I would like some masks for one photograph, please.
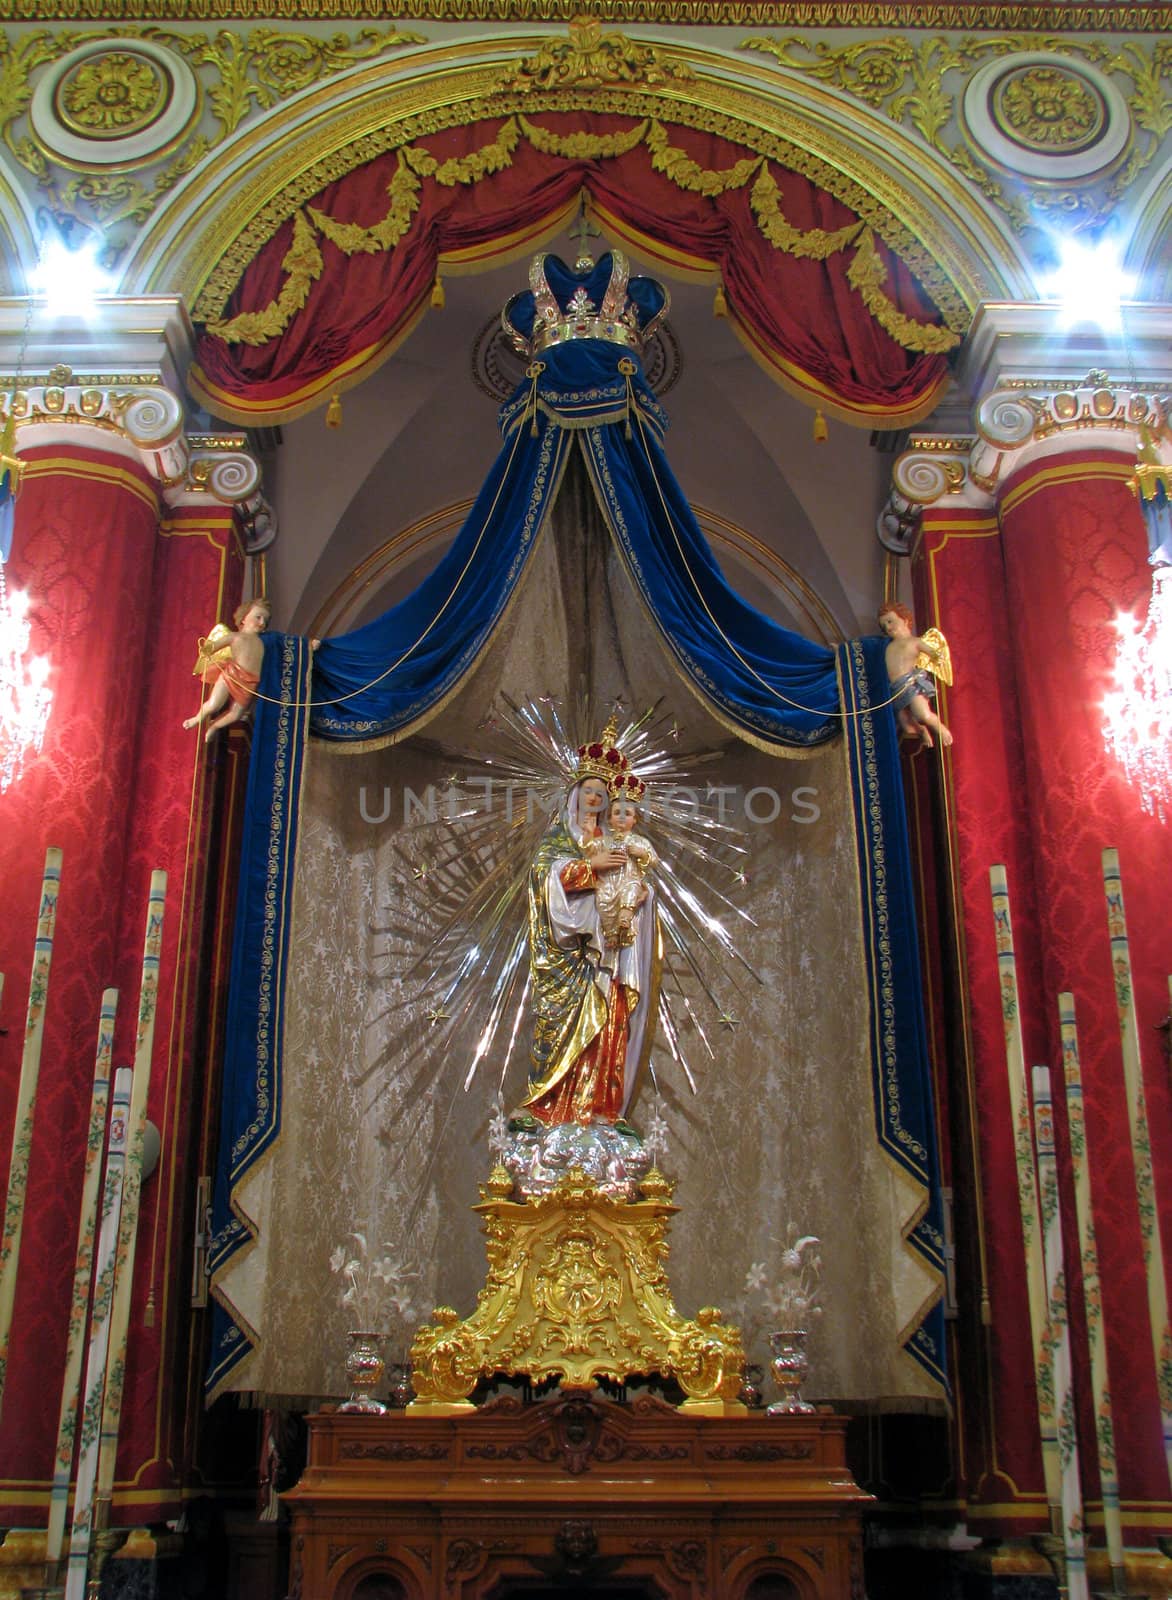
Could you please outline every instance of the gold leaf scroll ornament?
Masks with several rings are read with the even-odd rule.
[[[606,85],[629,84],[652,85],[693,80],[694,74],[686,65],[668,60],[652,46],[638,44],[617,32],[604,34],[599,19],[581,16],[570,19],[568,37],[548,40],[535,55],[524,60],[500,81],[499,90],[524,92],[569,88],[595,89]]]

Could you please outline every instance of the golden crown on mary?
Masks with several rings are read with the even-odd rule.
[[[591,777],[600,779],[610,787],[612,781],[626,776],[631,771],[628,759],[617,746],[617,723],[613,714],[608,720],[599,739],[593,742],[579,746],[577,752],[578,759],[575,776],[578,782]]]

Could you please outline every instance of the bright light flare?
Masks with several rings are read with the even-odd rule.
[[[1121,611],[1114,620],[1117,636],[1113,687],[1103,698],[1102,707],[1105,748],[1121,763],[1130,783],[1138,792],[1144,812],[1166,823],[1172,806],[1172,565],[1154,569],[1152,598],[1145,620]]]
[[[92,236],[77,249],[70,250],[60,238],[52,237],[47,240],[36,268],[30,279],[30,285],[36,295],[44,300],[48,314],[55,318],[88,319],[95,314],[97,297],[113,292],[114,280],[97,262],[101,241]]]
[[[29,599],[24,591],[6,589],[4,566],[0,560],[0,794],[22,775],[27,755],[41,750],[52,701],[52,693],[48,687],[50,661],[40,656],[29,659],[26,654],[30,640]]]
[[[1060,265],[1058,271],[1038,283],[1042,298],[1059,301],[1062,308],[1062,325],[1067,328],[1088,323],[1105,329],[1118,328],[1122,323],[1121,303],[1135,296],[1136,276],[1123,271],[1117,246],[1106,239],[1091,247],[1068,238],[1060,242]]]

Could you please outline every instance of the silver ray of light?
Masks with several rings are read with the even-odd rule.
[[[487,1062],[502,1091],[512,1059],[525,1048],[529,990],[526,887],[532,858],[574,778],[578,747],[597,738],[610,709],[596,708],[580,686],[570,709],[551,695],[518,703],[502,695],[490,710],[491,756],[421,740],[419,748],[451,765],[452,775],[434,815],[413,818],[394,841],[389,901],[370,929],[383,959],[403,958],[403,998],[388,1001],[380,1015],[401,1011],[426,1018],[427,1059],[455,1065],[452,1094],[470,1090]],[[648,787],[645,803],[646,830],[662,860],[655,873],[666,944],[658,1020],[659,1038],[695,1095],[698,1085],[684,1045],[677,1010],[698,1037],[707,1060],[716,1056],[700,1012],[726,1013],[722,987],[743,995],[736,968],[761,980],[739,949],[727,923],[754,921],[720,885],[735,886],[736,861],[748,854],[743,831],[702,808],[713,797],[706,771],[723,758],[720,750],[680,751],[675,719],[655,704],[637,715],[615,715],[623,728],[617,742]],[[693,790],[705,800],[684,815],[665,811],[661,798],[672,788]],[[402,1027],[402,1075],[411,1078],[420,1028]],[[378,1102],[394,1077],[393,1046],[383,1051],[374,1068],[386,1074],[371,1103]]]

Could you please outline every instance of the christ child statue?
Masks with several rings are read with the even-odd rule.
[[[612,780],[607,821],[609,850],[623,857],[622,865],[615,871],[600,875],[595,893],[599,918],[607,948],[620,949],[634,944],[636,912],[648,896],[646,875],[657,863],[655,852],[647,839],[634,831],[639,818],[639,803],[645,792],[645,785],[632,773]]]
[[[917,738],[928,748],[934,745],[933,734],[938,735],[942,746],[951,746],[954,737],[934,711],[931,703],[936,697],[935,676],[950,685],[952,681],[951,659],[946,639],[937,629],[928,629],[922,637],[915,634],[913,613],[899,601],[883,605],[878,614],[879,627],[888,639],[885,655],[885,663],[893,695],[892,704],[904,734]]]
[[[207,742],[218,729],[239,721],[255,700],[263,661],[263,645],[260,637],[271,619],[271,603],[264,598],[255,598],[240,605],[234,614],[234,632],[217,623],[206,640],[200,640],[200,654],[193,672],[213,687],[197,715],[184,720],[183,727],[190,729],[215,716],[204,735]]]

